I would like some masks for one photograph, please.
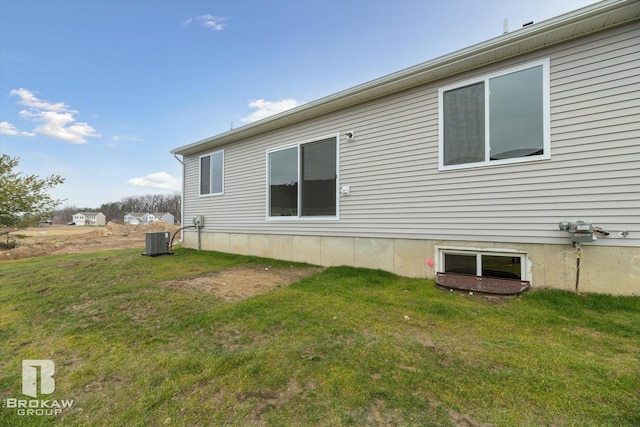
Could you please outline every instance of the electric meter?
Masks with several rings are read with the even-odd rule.
[[[572,222],[564,221],[559,223],[559,229],[563,231],[568,231],[571,242],[575,243],[586,242],[590,242],[596,239],[593,233],[593,224],[582,221]]]

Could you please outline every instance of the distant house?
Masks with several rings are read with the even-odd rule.
[[[148,218],[149,214],[147,213],[142,213],[133,212],[126,214],[124,217],[124,223],[127,224],[135,225],[146,224],[148,223]]]
[[[124,223],[134,225],[146,225],[153,222],[164,222],[173,225],[174,223],[174,215],[170,213],[165,212],[161,213],[137,213],[133,212],[125,215],[124,218]]]
[[[73,222],[78,226],[90,225],[95,226],[106,226],[106,217],[103,213],[99,212],[79,212],[73,215]]]
[[[166,212],[159,213],[158,211],[158,213],[154,213],[150,214],[149,218],[149,222],[156,222],[158,221],[167,223],[172,225],[175,223],[175,219],[173,214]]]
[[[579,276],[582,291],[640,295],[640,84],[640,1],[603,1],[546,21],[534,24],[244,126],[171,150],[183,158],[183,223],[204,217],[204,227],[184,232],[185,247],[278,258],[324,265],[347,265],[382,269],[406,276],[433,278],[457,274],[480,281],[488,277],[527,281],[532,288],[572,289]],[[571,243],[569,232],[559,229],[559,221],[582,221],[595,224],[611,232],[583,244],[581,253]]]

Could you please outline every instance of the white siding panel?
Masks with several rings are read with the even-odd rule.
[[[194,215],[205,215],[205,230],[228,232],[459,240],[495,242],[568,244],[567,234],[558,230],[559,220],[586,220],[612,231],[628,230],[630,236],[623,239],[614,234],[593,244],[616,246],[640,246],[640,31],[636,23],[580,39],[461,75],[447,78],[436,84],[410,89],[241,142],[222,147],[225,151],[225,187],[223,196],[198,197],[198,155],[185,157],[185,223],[189,224]],[[551,160],[486,167],[438,171],[438,87],[543,58],[551,59]],[[266,220],[266,149],[350,130],[356,131],[355,141],[340,143],[339,182],[350,187],[351,195],[340,197],[339,220],[304,219]]]

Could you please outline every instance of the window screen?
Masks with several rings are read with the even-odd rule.
[[[200,194],[210,194],[211,182],[211,171],[210,156],[205,156],[200,158]]]
[[[221,151],[200,157],[200,195],[219,194],[223,193],[223,173],[224,153]]]
[[[298,216],[298,150],[296,146],[292,148],[269,153],[269,176],[270,216]]]
[[[469,86],[449,91],[444,94],[444,165],[451,165],[484,161],[485,155],[485,119],[484,96],[484,82]]]
[[[302,216],[332,216],[336,214],[336,139],[332,138],[327,140],[301,145],[302,185],[302,197],[301,212]]]

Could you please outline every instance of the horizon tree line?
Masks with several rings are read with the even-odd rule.
[[[52,220],[56,224],[63,224],[71,222],[73,218],[73,214],[86,211],[91,212],[102,212],[105,216],[107,222],[124,223],[124,215],[132,212],[139,213],[149,212],[150,213],[167,212],[173,214],[176,221],[180,221],[181,215],[181,197],[180,193],[175,192],[171,194],[151,194],[125,197],[119,201],[104,203],[97,207],[82,207],[66,205],[61,208],[56,210]]]

